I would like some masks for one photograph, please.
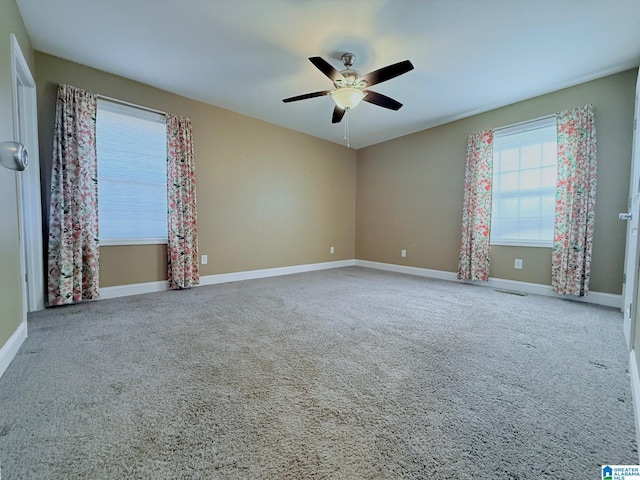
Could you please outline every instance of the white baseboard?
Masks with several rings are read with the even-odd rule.
[[[573,295],[562,295],[554,292],[551,286],[547,285],[494,278],[490,278],[488,282],[478,282],[480,281],[469,282],[477,285],[486,283],[490,287],[518,292],[534,294],[581,302],[594,304],[622,309],[622,295],[613,294],[591,291],[585,296],[581,297]]]
[[[551,286],[496,278],[490,278],[488,282],[458,280],[455,272],[444,271],[362,260],[349,259],[339,261],[289,266],[202,276],[200,280],[200,286],[217,284],[316,271],[352,266],[357,266],[400,273],[457,282],[466,283],[522,293],[534,294],[554,297],[618,308],[622,307],[622,296],[592,291],[585,297],[562,295],[553,292]],[[100,288],[100,299],[106,299],[168,290],[168,286],[166,281],[150,282]]]
[[[19,349],[27,337],[27,322],[21,322],[20,326],[16,330],[0,349],[0,378],[2,376],[17,353]]]
[[[355,265],[355,260],[349,258],[349,260],[290,266],[265,269],[201,276],[199,286],[210,285],[254,279],[264,278],[285,275],[353,266]],[[115,286],[100,288],[100,299],[105,299],[156,292],[164,291],[169,289],[167,281],[157,281],[152,282]]]
[[[453,272],[444,271],[415,267],[370,261],[360,260],[355,260],[355,265],[363,267],[394,272],[399,273],[451,281],[457,281],[457,274]]]
[[[637,438],[637,444],[640,445],[640,377],[638,369],[636,353],[634,349],[631,349],[629,357],[629,367],[631,388],[634,411],[636,436]],[[640,459],[640,451],[639,453],[639,461]]]
[[[613,294],[590,291],[587,296],[581,297],[570,295],[561,295],[554,292],[551,286],[540,284],[495,278],[490,278],[488,282],[474,281],[462,281],[457,279],[457,273],[445,271],[436,270],[392,264],[360,260],[355,260],[355,265],[363,267],[408,274],[413,275],[472,284],[522,293],[542,295],[582,302],[618,308],[622,308],[622,296]]]
[[[281,267],[229,273],[204,276],[200,278],[200,285],[210,285],[247,280],[264,278],[316,271],[345,267],[355,265],[355,260],[351,259],[339,261]]]

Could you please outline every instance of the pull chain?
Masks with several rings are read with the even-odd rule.
[[[350,146],[350,142],[349,135],[350,137],[349,126],[349,110],[351,109],[346,109],[345,112],[345,129],[344,140],[346,140],[347,145],[348,149]]]

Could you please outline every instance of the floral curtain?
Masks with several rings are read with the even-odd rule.
[[[487,281],[489,276],[491,207],[492,197],[493,129],[474,133],[469,136],[467,152],[462,227],[462,237],[459,261],[458,279]]]
[[[190,287],[199,284],[197,229],[195,170],[191,123],[189,119],[167,113],[167,151],[168,219],[168,279],[170,288],[177,289]]]
[[[83,299],[93,299],[99,296],[98,280],[99,272],[99,242],[98,237],[96,127],[97,95],[66,85],[61,85],[58,90],[53,148],[50,199],[48,257],[48,303],[53,306],[77,302]]]
[[[557,293],[583,296],[588,293],[589,287],[596,198],[596,135],[593,106],[585,105],[557,114],[558,144],[558,162],[554,238],[552,254],[552,287]]]

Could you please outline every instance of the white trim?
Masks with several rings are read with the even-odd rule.
[[[246,271],[210,275],[201,277],[199,286],[212,285],[224,283],[271,277],[337,268],[356,265],[354,259],[338,261],[310,264]],[[167,281],[157,281],[152,282],[106,287],[100,288],[100,299],[106,299],[164,291],[169,289]]]
[[[136,106],[119,101],[113,100],[109,100],[102,98],[98,95],[98,109],[108,112],[124,116],[131,117],[150,122],[157,123],[164,126],[166,125],[166,115],[163,113],[155,112],[143,107]]]
[[[490,278],[488,282],[468,282],[477,285],[487,284],[490,287],[519,292],[546,296],[585,303],[595,304],[620,309],[622,304],[622,295],[614,294],[592,291],[590,291],[587,296],[581,297],[573,295],[562,295],[554,292],[551,286],[542,284],[524,282],[495,278]]]
[[[22,298],[22,306],[21,311],[22,315],[21,322],[26,322],[29,309],[29,284],[27,281],[28,270],[27,265],[28,254],[25,227],[29,225],[25,218],[29,205],[25,203],[25,191],[28,187],[24,178],[25,172],[15,172],[15,179],[17,198],[19,250],[20,279]],[[21,105],[18,93],[18,87],[21,81],[18,71],[22,71],[21,66],[21,51],[13,32],[10,37],[11,39],[11,59],[12,95],[13,140],[24,144],[20,134],[21,125],[20,106]],[[31,150],[28,145],[24,145],[29,155]],[[32,168],[31,163],[28,158],[27,168]]]
[[[621,304],[621,295],[610,294],[592,291],[585,297],[559,295],[552,290],[551,286],[496,278],[490,278],[488,282],[472,281],[461,281],[457,279],[457,274],[452,272],[400,265],[361,260],[350,259],[339,261],[298,265],[202,276],[199,286],[211,285],[294,274],[353,266],[357,266],[406,274],[489,287],[523,293],[534,294],[619,308]],[[100,299],[106,299],[169,290],[166,280],[142,283],[107,287],[100,288]]]
[[[635,351],[635,349],[631,349],[629,356],[629,367],[631,387],[632,399],[634,411],[636,436],[638,445],[640,445],[640,378]],[[640,457],[640,451],[639,453],[639,459]]]
[[[505,246],[509,247],[513,246],[518,247],[545,248],[551,249],[553,246],[553,242],[539,240],[539,241],[513,240],[504,239],[502,240],[490,240],[490,246]]]
[[[99,99],[113,103],[122,105],[134,108],[140,110],[144,110],[156,114],[166,117],[167,113],[163,111],[140,105],[100,94],[97,94],[98,99]]]
[[[526,97],[529,99],[544,95],[585,83],[629,70],[638,68],[638,60],[631,60],[612,67],[600,70],[568,82],[559,82],[550,87],[542,89],[536,92],[531,93]],[[406,134],[414,133],[450,123],[459,120],[464,119],[510,105],[516,104],[525,100],[518,96],[513,96],[499,101],[486,104],[480,107],[456,114],[444,116],[417,126],[415,131]],[[376,144],[371,144],[360,148],[365,148]],[[377,144],[384,142],[386,140],[380,140]]]
[[[200,285],[211,285],[223,283],[256,279],[300,273],[346,267],[355,265],[355,260],[352,259],[348,260],[289,266],[247,271],[210,275],[201,277],[200,281]]]
[[[15,35],[11,33],[11,50],[12,86],[14,129],[14,140],[22,142],[27,148],[29,156],[27,169],[16,176],[18,195],[21,277],[23,288],[23,321],[26,321],[27,312],[35,311],[44,309],[44,280],[41,201],[37,119],[37,98],[35,81]]]
[[[628,211],[631,215],[631,219],[626,222],[626,237],[624,266],[623,301],[622,311],[624,316],[623,329],[627,346],[631,351],[633,347],[632,342],[635,337],[635,333],[637,326],[637,318],[640,311],[637,307],[638,300],[637,285],[640,280],[638,269],[638,261],[640,257],[640,245],[638,241],[637,230],[639,226],[640,206],[640,133],[637,127],[637,123],[640,116],[640,76],[636,84],[634,112],[632,154],[628,203]]]
[[[168,238],[141,238],[100,238],[98,243],[102,246],[114,246],[137,245],[165,244],[168,244]]]
[[[16,330],[0,349],[0,376],[1,378],[11,362],[15,357],[21,346],[27,337],[27,322],[22,322]]]
[[[357,266],[406,274],[450,281],[458,281],[456,272],[451,272],[408,266],[378,262],[361,260],[355,260],[355,265]]]
[[[158,281],[142,283],[122,285],[106,287],[101,287],[99,291],[100,297],[99,299],[106,299],[150,293],[168,290],[168,282],[166,281]]]
[[[556,294],[552,289],[551,286],[547,285],[503,279],[495,278],[490,278],[488,282],[474,281],[464,281],[458,280],[456,272],[451,272],[384,263],[360,260],[355,260],[355,265],[363,267],[389,271],[431,278],[453,281],[506,290],[522,293],[534,294],[600,305],[618,308],[622,305],[622,296],[618,295],[591,291],[587,296],[583,297]]]
[[[540,128],[548,127],[557,123],[556,114],[554,113],[533,119],[519,122],[495,128],[494,130],[494,134],[506,135],[510,135]]]

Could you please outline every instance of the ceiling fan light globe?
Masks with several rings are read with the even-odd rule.
[[[345,88],[340,88],[331,93],[332,98],[337,106],[345,110],[349,110],[354,108],[359,104],[366,94],[366,93],[359,89],[350,87],[343,87]]]

